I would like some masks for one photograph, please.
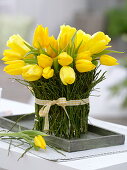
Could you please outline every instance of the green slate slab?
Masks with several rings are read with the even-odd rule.
[[[81,138],[77,139],[72,139],[70,140],[57,137],[53,136],[49,136],[45,137],[49,144],[53,145],[53,146],[61,149],[68,152],[72,152],[86,150],[98,148],[107,147],[113,146],[120,145],[124,144],[125,138],[125,136],[124,135],[98,127],[91,125],[89,125],[88,128],[88,132],[85,134],[81,135]],[[12,130],[14,131],[18,131],[20,128],[21,130],[28,129],[32,129],[34,122],[34,115],[29,115],[25,117],[17,124],[16,124]],[[22,116],[23,115],[18,115],[14,116],[0,117],[0,127],[8,129],[12,129],[11,128],[15,123],[18,118]]]

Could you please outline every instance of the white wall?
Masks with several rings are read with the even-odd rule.
[[[84,10],[85,8],[85,4],[86,0],[20,0],[22,1],[17,0],[16,3],[17,8],[16,9],[16,13],[20,15],[26,15],[31,16],[34,18],[35,18],[37,24],[42,24],[49,27],[51,33],[58,31],[59,24],[60,25],[65,23],[72,24],[73,22],[73,18],[76,13],[81,10]]]
[[[124,69],[119,66],[109,67],[105,66],[101,66],[102,72],[105,71],[107,71],[106,75],[106,79],[96,86],[96,88],[99,88],[99,92],[97,92],[93,91],[92,95],[97,95],[95,96],[91,96],[90,99],[90,106],[91,104],[90,111],[90,116],[110,121],[111,119],[111,122],[116,122],[120,123],[122,120],[122,123],[126,125],[127,123],[127,111],[126,107],[125,109],[121,107],[121,104],[126,93],[124,93],[124,89],[122,94],[112,96],[109,89],[112,86],[122,81],[126,78],[126,69]],[[100,95],[99,97],[95,97],[98,95]]]

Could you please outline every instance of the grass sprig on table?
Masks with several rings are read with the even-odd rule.
[[[19,159],[23,157],[29,150],[33,148],[33,149],[37,151],[41,148],[44,149],[46,148],[46,144],[44,138],[42,138],[48,135],[43,133],[43,132],[32,130],[23,130],[25,131],[13,132],[0,132],[0,139],[3,139],[10,140],[8,152],[8,155],[10,151],[10,147],[12,143],[12,140],[16,140],[20,142],[20,144],[14,146],[18,147],[26,144],[26,146],[28,146],[25,150],[24,152]]]

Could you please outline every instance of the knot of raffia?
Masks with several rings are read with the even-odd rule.
[[[45,130],[49,130],[49,125],[48,114],[50,110],[50,108],[51,106],[57,104],[55,105],[61,106],[64,110],[69,120],[70,123],[70,121],[69,116],[66,109],[66,106],[71,106],[84,105],[89,103],[89,98],[77,100],[71,100],[67,101],[65,97],[61,97],[63,98],[60,98],[56,100],[43,100],[35,98],[35,103],[39,105],[42,105],[42,107],[39,111],[39,116],[41,117],[45,117],[44,131]]]

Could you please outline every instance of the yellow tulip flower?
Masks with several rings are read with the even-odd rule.
[[[114,58],[114,57],[107,55],[102,55],[100,58],[100,63],[103,65],[112,66],[120,64],[118,62],[117,64],[117,59]]]
[[[76,56],[76,60],[83,59],[87,60],[92,61],[92,59],[90,51],[85,51],[81,53],[78,53],[77,58]]]
[[[23,67],[22,77],[26,80],[29,81],[35,81],[41,78],[43,70],[42,68],[35,64],[34,65],[30,64],[31,65],[27,65]]]
[[[75,74],[74,69],[69,66],[63,66],[60,70],[60,78],[62,82],[64,85],[73,84],[75,80]]]
[[[90,50],[91,54],[96,54],[101,52],[105,49],[110,47],[112,46],[106,46],[106,44],[107,44],[105,40],[101,40],[101,41],[96,42],[94,45],[89,47],[89,52]]]
[[[58,63],[63,66],[66,66],[72,63],[73,62],[73,58],[65,52],[63,52],[59,54],[58,57]]]
[[[58,55],[57,54],[53,49],[55,49],[57,52],[58,48],[58,41],[53,37],[55,36],[53,36],[49,38],[49,43],[50,45],[46,48],[47,52],[50,56],[50,57],[54,58]]]
[[[47,67],[51,67],[53,63],[53,59],[50,57],[44,54],[40,54],[38,57],[37,55],[38,65],[43,68]]]
[[[4,57],[1,59],[4,61],[19,60],[23,58],[24,57],[20,54],[22,53],[19,53],[11,49],[6,49],[6,51],[5,49],[3,53]]]
[[[19,53],[23,56],[31,50],[25,45],[26,41],[19,35],[18,34],[16,35],[11,36],[7,42],[7,46],[9,47],[14,51]]]
[[[68,26],[70,25],[62,25],[60,28],[60,33],[57,40],[58,40],[59,48],[61,49],[65,49],[69,43],[71,43],[72,38],[74,35],[76,31],[77,30],[73,27]]]
[[[94,41],[105,40],[107,44],[111,41],[111,38],[107,35],[104,34],[104,32],[97,32],[93,34],[92,37],[92,38]]]
[[[26,63],[22,60],[14,60],[10,61],[7,61],[3,63],[6,64],[18,64],[16,65],[20,64],[24,65]]]
[[[55,70],[51,69],[51,67],[47,67],[43,69],[43,71],[42,75],[45,79],[49,79],[49,78],[53,77],[54,73],[54,71]]]
[[[11,75],[21,75],[23,71],[23,67],[25,66],[25,62],[21,60],[15,60],[13,61],[9,61],[4,63],[6,64],[10,64],[6,66],[5,65],[4,70],[5,72]]]
[[[75,48],[76,48],[80,45],[78,52],[80,53],[84,51],[84,48],[87,42],[90,40],[91,36],[90,34],[86,34],[84,31],[80,30],[79,29],[76,33],[76,36],[74,41],[75,43]]]
[[[92,70],[95,69],[96,66],[90,61],[89,60],[81,59],[79,60],[77,60],[76,63],[76,69],[80,72],[87,72]]]
[[[39,136],[35,136],[34,141],[35,146],[39,147],[43,149],[46,149],[46,143],[44,139],[41,135],[37,135]]]
[[[84,51],[88,50],[89,52],[90,50],[91,54],[95,54],[99,53],[105,49],[110,47],[112,46],[107,46],[108,44],[111,40],[111,38],[107,35],[106,35],[102,32],[98,32],[94,34],[93,34],[89,40],[84,47]]]
[[[46,27],[45,29],[42,25],[38,25],[35,29],[33,39],[33,46],[36,48],[40,48],[38,49],[43,48],[47,48],[49,45],[49,37],[48,28]]]

